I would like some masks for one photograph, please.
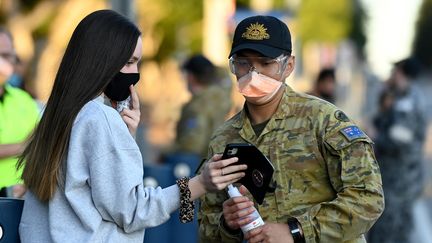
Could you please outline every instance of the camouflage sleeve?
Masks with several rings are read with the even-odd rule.
[[[327,168],[330,181],[332,186],[336,192],[336,198],[331,201],[321,203],[314,206],[306,213],[297,218],[301,224],[307,242],[340,242],[355,239],[368,231],[381,214],[384,208],[384,201],[380,171],[371,145],[372,141],[356,126],[349,122],[339,122],[334,124],[330,124],[331,131],[325,135],[322,147],[323,155]],[[347,133],[351,128],[355,132],[347,134]]]
[[[207,117],[199,112],[194,110],[189,110],[179,122],[178,132],[176,140],[176,150],[181,151],[193,152],[194,153],[201,154],[203,150],[204,150],[208,143],[206,133],[207,135],[208,126],[209,122],[207,121]]]
[[[224,201],[228,199],[228,197],[225,191],[220,191],[216,193],[208,193],[200,198],[200,206],[198,212],[199,236],[199,242],[206,243],[221,243],[219,242],[233,243],[242,242],[243,234],[242,236],[241,231],[237,234],[232,234],[224,228],[223,223],[223,210],[222,206]],[[212,149],[209,147],[209,158],[212,157],[213,153]]]

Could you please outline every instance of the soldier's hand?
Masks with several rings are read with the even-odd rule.
[[[225,188],[229,185],[237,181],[246,174],[242,171],[246,170],[247,166],[245,165],[230,165],[238,161],[237,157],[221,160],[222,155],[216,154],[206,163],[204,168],[199,176],[199,180],[204,187],[207,192],[221,190]]]
[[[253,218],[247,216],[255,211],[254,205],[252,201],[246,196],[237,197],[231,198],[227,200],[223,203],[223,213],[224,221],[227,227],[232,230],[238,230],[242,226],[247,224],[253,221]],[[247,192],[245,186],[240,186],[240,194],[245,195]]]
[[[250,243],[257,243],[261,242],[266,243],[272,242],[273,243],[294,243],[294,241],[287,224],[273,223],[266,223],[266,224],[250,231],[245,235],[245,239]]]

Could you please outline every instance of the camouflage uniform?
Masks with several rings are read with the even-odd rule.
[[[177,134],[175,142],[175,150],[178,151],[198,154],[204,158],[207,156],[208,146],[211,136],[215,129],[223,123],[231,107],[231,94],[227,87],[215,85],[211,85],[193,96],[189,102],[183,106],[181,113],[180,120],[178,121],[176,130]]]
[[[374,243],[399,242],[408,242],[413,228],[413,221],[412,214],[414,201],[419,198],[424,186],[422,171],[422,149],[425,138],[426,119],[422,101],[418,90],[412,87],[402,96],[396,96],[394,107],[387,112],[378,114],[374,121],[378,134],[375,147],[378,160],[381,169],[386,208],[379,220],[378,220],[369,233],[368,242]]]
[[[255,145],[268,157],[275,167],[273,178],[277,185],[274,193],[267,193],[262,205],[255,205],[265,222],[286,223],[289,217],[296,217],[301,224],[306,242],[365,242],[364,235],[383,211],[384,205],[380,173],[372,148],[370,139],[355,126],[353,122],[334,106],[326,102],[311,96],[294,92],[290,87],[286,87],[281,103],[259,137],[257,137],[244,110],[232,118],[216,131],[210,143],[209,156],[215,153],[222,153],[227,143],[247,142]],[[228,198],[225,190],[217,193],[209,193],[202,197],[198,219],[200,242],[242,242],[242,235],[232,235],[223,227],[222,204]],[[354,131],[353,135],[348,134],[350,129]]]

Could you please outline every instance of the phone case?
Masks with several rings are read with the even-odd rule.
[[[223,154],[222,159],[226,159],[232,157],[238,157],[239,161],[238,160],[237,164],[246,164],[248,167],[246,171],[245,170],[246,175],[238,181],[243,184],[249,191],[252,195],[258,204],[262,204],[266,193],[269,189],[270,184],[274,171],[274,167],[264,154],[257,148],[254,145],[246,143],[233,143],[231,144],[227,144]]]

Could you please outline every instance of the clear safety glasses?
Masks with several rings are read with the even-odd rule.
[[[232,56],[229,60],[230,71],[237,76],[241,77],[253,70],[264,75],[268,76],[273,77],[282,73],[286,66],[289,56],[285,55],[282,55],[274,59],[267,57],[242,57]]]

